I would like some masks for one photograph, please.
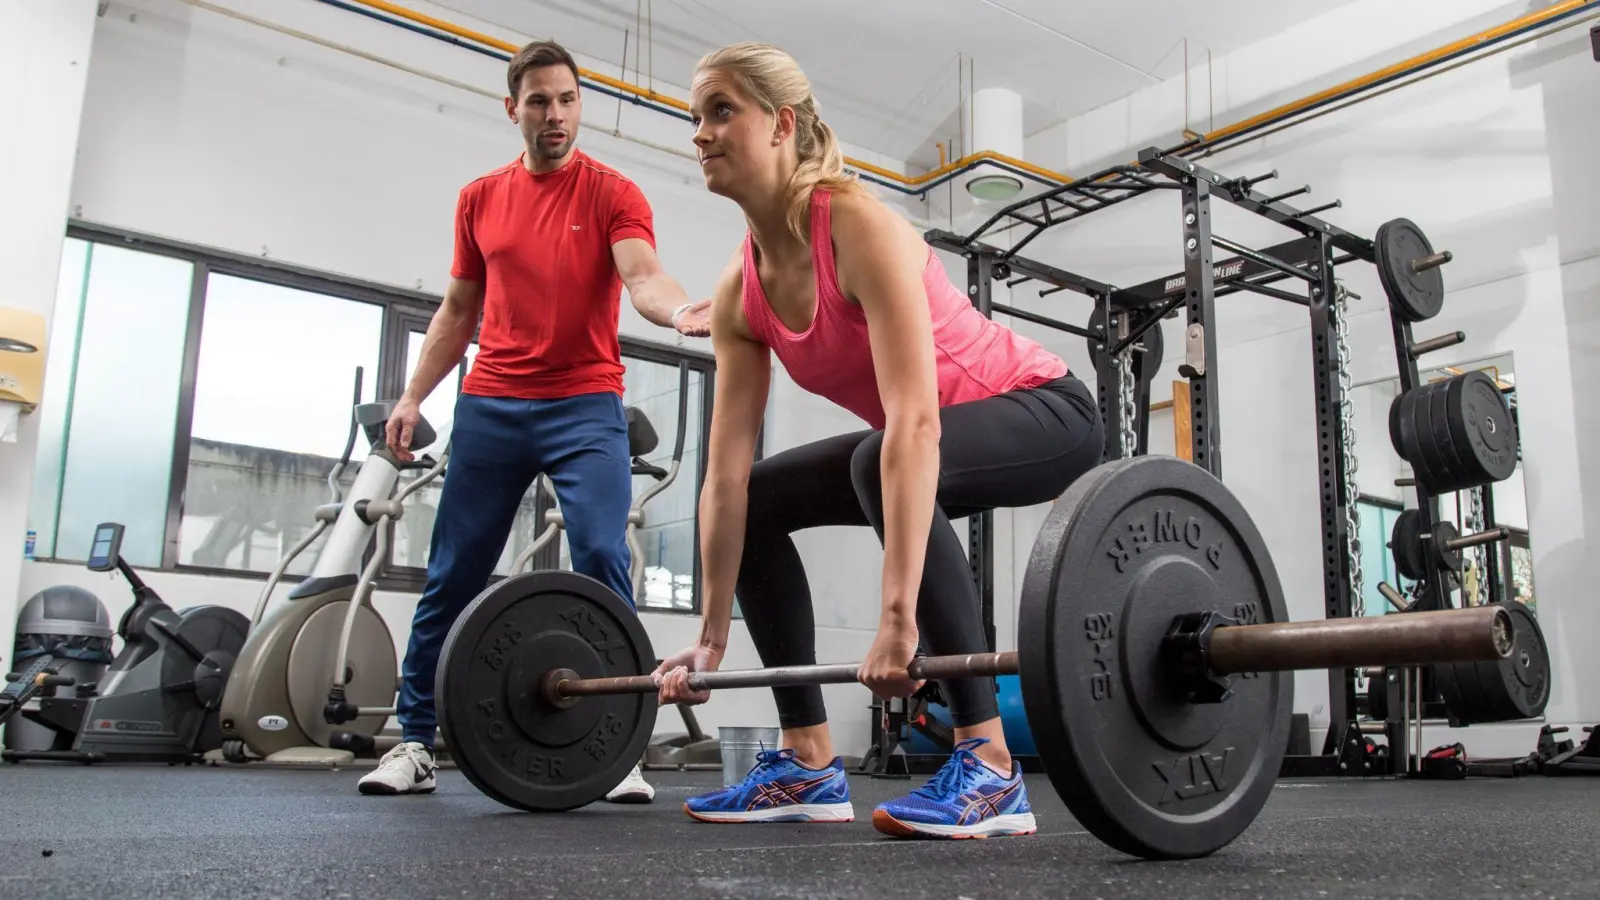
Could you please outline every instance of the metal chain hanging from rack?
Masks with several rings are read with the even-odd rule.
[[[1134,402],[1134,378],[1132,370],[1132,356],[1135,351],[1130,344],[1114,361],[1117,374],[1117,387],[1121,426],[1120,433],[1121,458],[1128,458],[1135,454],[1137,436],[1134,424],[1135,407]]]
[[[1356,477],[1358,465],[1352,396],[1352,380],[1349,369],[1350,357],[1347,316],[1348,292],[1342,282],[1335,281],[1335,297],[1330,312],[1336,330],[1335,361],[1338,381],[1341,393],[1339,414],[1345,491],[1344,499],[1349,561],[1350,598],[1354,617],[1359,618],[1365,615],[1363,588],[1364,579],[1361,564],[1360,518],[1357,506],[1359,495]]]
[[[1480,545],[1470,549],[1472,565],[1476,570],[1475,586],[1473,592],[1473,605],[1482,606],[1488,603],[1487,578],[1487,545]],[[1464,526],[1466,533],[1475,534],[1486,530],[1483,512],[1483,488],[1479,487],[1469,491],[1469,511]]]

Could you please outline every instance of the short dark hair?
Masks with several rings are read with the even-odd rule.
[[[572,73],[576,82],[580,78],[577,64],[567,50],[554,41],[536,41],[525,46],[509,61],[507,79],[509,95],[515,99],[520,99],[520,87],[523,76],[527,71],[554,65],[565,65]]]

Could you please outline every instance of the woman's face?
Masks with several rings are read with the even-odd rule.
[[[768,113],[742,90],[737,81],[719,70],[702,70],[695,78],[691,89],[690,114],[695,127],[693,139],[707,188],[713,193],[736,199],[762,189],[776,178],[786,139],[784,121],[790,121],[788,133],[792,133],[792,113],[785,108],[778,117]]]

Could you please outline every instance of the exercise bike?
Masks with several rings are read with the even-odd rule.
[[[74,679],[58,672],[63,663],[47,653],[36,657],[25,671],[7,675],[8,686],[0,692],[0,724],[18,713],[71,739],[70,749],[2,751],[5,761],[44,760],[84,763],[113,762],[192,763],[222,745],[217,709],[249,624],[239,611],[205,604],[176,612],[142,581],[119,553],[125,526],[113,522],[97,526],[87,567],[96,572],[119,571],[133,588],[135,601],[123,615],[115,632],[124,642],[99,684],[74,685]],[[73,696],[57,695],[58,687],[75,687]],[[23,708],[36,696],[40,697],[37,710]]]
[[[636,607],[642,608],[646,590],[644,554],[637,535],[646,525],[645,506],[674,483],[680,469],[685,441],[689,371],[687,363],[679,361],[678,410],[674,449],[668,469],[654,465],[641,458],[659,447],[659,438],[650,421],[641,410],[632,406],[625,408],[632,474],[652,477],[655,481],[630,504],[625,537],[630,551],[630,578]],[[651,743],[646,752],[645,765],[650,768],[720,768],[721,755],[719,741],[704,734],[690,706],[682,704],[678,706],[687,733],[669,735]],[[544,529],[533,543],[516,557],[511,567],[513,573],[522,571],[564,531],[565,519],[557,504],[558,500],[550,481],[541,474],[536,483],[552,504],[543,517]]]
[[[357,368],[352,420],[343,454],[327,478],[333,500],[314,510],[315,527],[281,559],[263,588],[249,623],[249,633],[221,699],[222,757],[229,762],[246,762],[252,755],[273,763],[339,765],[377,749],[377,736],[393,712],[399,678],[394,636],[369,600],[377,573],[387,554],[390,522],[401,520],[405,498],[440,476],[448,462],[448,444],[436,461],[428,456],[402,463],[387,445],[385,433],[393,402],[360,403],[362,370]],[[310,575],[290,591],[285,602],[266,612],[273,590],[296,558],[325,532],[329,535]],[[361,463],[346,499],[339,485],[359,432],[369,443],[368,455]],[[421,417],[413,430],[413,447],[428,447],[438,439],[434,427]],[[401,472],[423,471],[395,493]],[[362,561],[376,533],[376,548],[364,565]]]

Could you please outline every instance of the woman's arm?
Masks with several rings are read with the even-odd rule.
[[[742,310],[742,253],[738,253],[723,272],[712,296],[711,335],[716,361],[715,397],[708,445],[707,468],[699,502],[703,588],[700,645],[720,652],[727,644],[734,590],[742,557],[748,499],[748,484],[757,438],[760,433],[771,374],[770,355],[766,347],[752,339]]]
[[[880,627],[914,628],[916,605],[934,507],[939,470],[940,420],[931,318],[921,275],[927,260],[927,246],[904,219],[873,198],[836,194],[833,204],[833,235],[841,290],[860,305],[867,318],[871,350],[881,400],[886,416],[881,458],[884,518],[883,608]]]

